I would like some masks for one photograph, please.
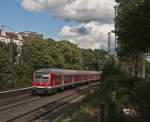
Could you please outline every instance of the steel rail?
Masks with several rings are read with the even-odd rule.
[[[78,95],[79,94],[73,94],[75,95],[67,99],[69,100],[65,101],[63,98],[61,101],[62,102],[58,101],[61,103],[57,104],[57,103],[50,105],[52,106],[47,106],[48,110],[44,112],[30,120],[27,121],[30,122],[34,122],[38,120],[42,117],[50,113],[52,114],[54,111],[58,110],[63,109],[63,107],[70,103],[72,101],[82,96],[87,94],[87,90],[84,91],[84,92]]]
[[[0,92],[0,99],[3,99],[16,96],[22,94],[29,93],[31,91],[32,87],[26,87],[28,88],[17,89],[13,90],[5,91]]]
[[[76,91],[70,95],[64,96],[66,97],[59,98],[56,100],[52,102],[46,104],[30,111],[17,116],[6,121],[6,122],[10,122],[15,121],[16,122],[17,120],[29,115],[30,116],[30,114],[34,114],[34,115],[38,113],[40,110],[45,110],[43,109],[48,110],[45,108],[50,107],[51,109],[50,112],[51,111],[55,109],[56,108],[60,107],[61,106],[64,104],[66,104],[70,101],[68,101],[64,103],[64,102],[60,104],[59,105],[58,107],[58,104],[57,103],[64,100],[64,101],[68,98],[72,97],[72,96],[77,95],[76,97],[78,96],[79,97],[78,95],[77,94],[84,92],[85,92],[90,88],[95,86],[89,85],[88,87],[80,90]],[[42,116],[46,114],[48,112],[50,111],[47,111],[43,111],[45,112],[41,112],[43,113],[39,115],[40,114],[36,115],[38,116],[26,117],[31,119],[27,121],[32,121],[36,119],[40,116]],[[75,98],[70,99],[72,100],[75,99]],[[55,108],[51,108],[53,107],[55,106]]]
[[[16,108],[15,107],[23,105],[37,100],[42,98],[38,97],[32,97],[34,98],[30,98],[26,100],[23,100],[17,103],[11,104],[9,104],[5,106],[0,107],[0,113],[12,108]]]

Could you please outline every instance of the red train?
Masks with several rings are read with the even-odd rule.
[[[74,86],[74,85],[86,83],[95,81],[100,79],[100,76],[101,72],[95,71],[89,71],[71,70],[59,69],[43,68],[45,69],[40,69],[36,71],[35,72],[33,76],[32,88],[32,92],[33,94],[36,93],[38,94],[43,93],[50,93],[58,89],[61,89],[70,86]]]

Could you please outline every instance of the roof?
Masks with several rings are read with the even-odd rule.
[[[83,73],[100,73],[97,71],[88,71],[78,70],[74,70],[62,69],[58,69],[46,68],[42,68],[44,69],[40,69],[34,72],[37,73],[51,73],[49,72],[57,73],[61,73],[62,72],[66,74],[71,74],[74,73],[72,74]]]

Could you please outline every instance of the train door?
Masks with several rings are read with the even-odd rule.
[[[61,77],[61,83],[63,86],[64,82],[64,74],[62,73],[60,73]]]
[[[57,85],[61,85],[62,78],[60,73],[56,73],[55,76],[55,84]]]
[[[55,74],[53,73],[51,73],[51,86],[55,86]]]
[[[49,75],[48,84],[48,86],[51,86],[51,79],[52,73],[50,71]]]
[[[55,85],[60,85],[61,82],[59,81],[61,80],[60,73],[55,73]]]

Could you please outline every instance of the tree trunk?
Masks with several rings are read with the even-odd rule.
[[[104,110],[104,121],[102,122],[109,122],[109,102],[106,102]]]
[[[145,63],[145,54],[143,54],[142,57],[142,78],[145,79],[145,70],[146,72]]]
[[[104,122],[104,112],[105,104],[104,103],[100,105],[99,116],[97,120],[97,122]]]

